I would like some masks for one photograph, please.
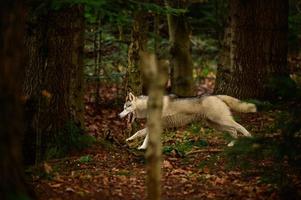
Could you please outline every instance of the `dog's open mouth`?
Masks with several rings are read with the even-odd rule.
[[[119,112],[119,117],[122,118],[123,118],[129,114],[130,112],[131,111],[123,110],[120,114]]]

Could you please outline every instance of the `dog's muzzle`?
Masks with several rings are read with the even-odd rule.
[[[129,111],[126,110],[122,111],[120,114],[119,112],[119,117],[122,118],[123,118],[131,112]]]

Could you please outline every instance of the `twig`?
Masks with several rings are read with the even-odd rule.
[[[198,153],[202,153],[206,152],[211,153],[216,153],[224,151],[221,149],[199,149],[197,150],[193,150],[185,154],[185,155],[189,155]]]

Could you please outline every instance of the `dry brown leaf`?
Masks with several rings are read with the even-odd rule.
[[[53,170],[51,166],[46,162],[45,163],[44,161],[43,166],[45,173],[50,174]]]
[[[50,187],[55,188],[61,187],[62,183],[59,183],[55,184],[49,184]]]
[[[163,168],[169,168],[169,169],[173,168],[172,164],[167,160],[164,160],[163,163]]]

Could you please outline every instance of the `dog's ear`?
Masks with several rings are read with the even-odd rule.
[[[132,92],[129,92],[127,96],[126,97],[126,101],[132,101],[136,100],[135,94],[134,96]]]
[[[128,95],[129,102],[130,101],[134,101],[136,98],[131,91]]]

